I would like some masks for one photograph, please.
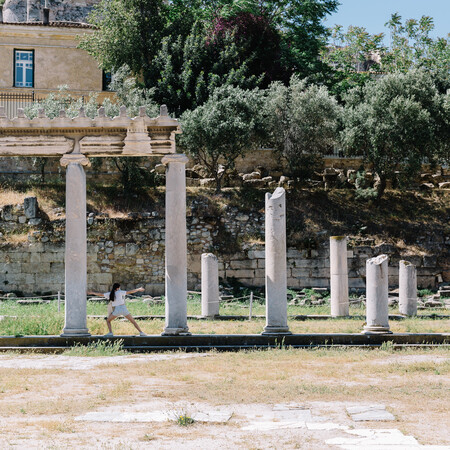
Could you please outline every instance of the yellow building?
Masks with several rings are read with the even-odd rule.
[[[41,22],[20,23],[0,23],[0,106],[6,106],[9,117],[17,112],[17,108],[24,107],[31,102],[47,96],[51,92],[57,92],[62,85],[67,86],[69,93],[77,97],[82,96],[86,97],[93,93],[97,93],[100,103],[104,97],[112,97],[112,93],[107,90],[107,79],[92,56],[83,50],[77,48],[78,43],[77,36],[83,34],[92,32],[92,26],[83,23],[65,22],[50,22],[46,25]]]

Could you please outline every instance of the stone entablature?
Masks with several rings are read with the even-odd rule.
[[[78,116],[72,119],[66,116],[65,112],[61,111],[60,116],[53,119],[46,117],[42,109],[37,118],[31,119],[27,118],[21,109],[17,118],[9,119],[6,115],[4,108],[0,106],[0,156],[29,156],[50,157],[61,156],[67,154],[80,154],[90,157],[117,156],[148,156],[175,153],[175,134],[181,131],[178,121],[169,117],[166,108],[162,106],[160,115],[156,118],[151,118],[146,115],[145,108],[140,108],[140,116],[133,118],[128,117],[125,107],[121,107],[119,116],[112,118],[106,117],[104,108],[99,108],[98,115],[93,119],[86,116],[82,107]]]
[[[35,119],[26,118],[22,109],[18,109],[18,117],[10,119],[6,116],[4,107],[0,107],[0,156],[42,157],[61,156],[60,165],[66,168],[65,283],[66,306],[65,311],[65,325],[62,336],[88,335],[86,314],[87,270],[86,193],[86,176],[84,167],[89,164],[88,156],[135,157],[165,155],[162,161],[166,168],[166,197],[167,223],[165,292],[166,296],[166,321],[165,334],[187,334],[187,298],[186,247],[185,165],[188,159],[185,155],[176,154],[175,134],[182,132],[178,122],[168,116],[167,107],[162,104],[158,118],[151,118],[146,115],[146,107],[140,106],[138,117],[130,118],[124,106],[120,107],[120,115],[111,119],[106,116],[104,108],[99,108],[97,116],[92,119],[86,116],[84,108],[80,108],[78,116],[72,119],[62,110],[57,118],[49,119],[42,108]],[[42,136],[55,143],[55,147],[49,150]],[[101,139],[89,139],[106,136],[107,145],[105,149]]]

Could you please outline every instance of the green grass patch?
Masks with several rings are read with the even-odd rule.
[[[45,304],[21,305],[12,299],[0,302],[0,335],[7,336],[60,335],[64,326],[64,304],[62,304],[59,312],[56,300]],[[252,308],[252,320],[208,321],[189,320],[189,329],[196,334],[247,334],[260,333],[264,325],[264,318],[254,316],[265,316],[264,299],[255,298]],[[362,331],[366,307],[350,305],[350,318],[339,318],[324,320],[315,320],[309,319],[302,321],[289,319],[289,327],[293,333],[356,333]],[[165,309],[164,301],[145,303],[140,299],[129,299],[126,306],[133,316],[161,316],[163,319],[155,320],[141,321],[141,325],[147,334],[159,334],[163,328]],[[419,318],[408,318],[397,321],[390,321],[391,330],[395,332],[426,333],[447,332],[449,319]],[[104,335],[107,331],[105,320],[107,309],[106,302],[87,302],[88,326],[93,335]],[[249,317],[249,300],[247,299],[221,303],[219,313],[223,316],[234,316]],[[308,305],[288,305],[288,316],[330,315],[330,304],[316,306]],[[117,320],[113,322],[113,333],[120,335],[128,335],[135,334],[135,328],[126,320]],[[187,310],[188,316],[201,316],[201,299],[199,295],[192,295],[188,297]],[[422,315],[436,314],[441,315],[448,315],[447,311],[435,309],[427,309],[418,312]],[[398,308],[390,308],[390,314],[398,314]]]
[[[123,349],[123,340],[121,339],[113,342],[108,340],[104,341],[99,341],[95,342],[85,345],[78,344],[65,351],[62,355],[71,356],[80,356],[87,357],[112,356],[125,355],[129,353]]]

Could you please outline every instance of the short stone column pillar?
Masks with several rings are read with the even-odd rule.
[[[399,313],[409,316],[413,316],[417,314],[417,279],[416,266],[407,261],[401,260],[399,264]]]
[[[65,252],[65,324],[62,336],[81,336],[90,335],[87,326],[87,248],[86,225],[86,176],[83,166],[89,165],[89,161],[82,153],[65,154],[60,161],[61,165],[66,168],[66,229]]]
[[[387,333],[391,333],[389,327],[388,302],[388,255],[380,255],[366,261],[366,324],[363,332],[367,334]]]
[[[342,316],[349,316],[348,281],[347,252],[347,238],[342,236],[330,236],[330,277],[331,299],[331,314],[333,317]]]
[[[166,201],[165,208],[166,212],[165,227],[165,328],[162,335],[189,335],[187,320],[187,260],[186,195],[186,181],[185,168],[188,158],[183,154],[171,154],[165,156],[161,162],[166,165]]]
[[[266,325],[262,334],[291,334],[287,324],[287,285],[286,252],[286,219],[285,190],[282,188],[277,188],[272,195],[266,192],[265,205],[265,257],[266,313]]]
[[[218,267],[218,260],[216,256],[210,253],[206,253],[201,255],[201,294],[202,316],[207,317],[219,316],[219,300]]]

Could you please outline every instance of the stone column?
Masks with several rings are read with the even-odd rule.
[[[83,166],[88,165],[89,161],[83,154],[65,154],[60,161],[61,165],[66,168],[66,230],[65,253],[65,325],[61,336],[83,336],[88,335],[86,310],[87,302],[86,292],[87,288],[87,249],[86,226],[86,178]]]
[[[262,334],[291,334],[287,324],[287,280],[286,257],[286,224],[285,191],[283,188],[277,188],[272,195],[266,192],[265,205],[265,267],[266,289],[266,325]]]
[[[409,316],[413,316],[417,314],[417,277],[415,265],[407,261],[401,260],[399,264],[399,313]]]
[[[188,158],[183,154],[169,154],[162,159],[162,163],[166,165],[166,194],[165,247],[165,328],[162,335],[189,335],[187,320],[187,264],[186,211],[186,187],[185,168]]]
[[[218,260],[216,256],[210,253],[206,254],[202,254],[201,261],[201,288],[202,310],[202,316],[207,317],[219,316],[219,296],[218,273]]]
[[[389,329],[388,302],[388,255],[381,255],[366,261],[366,324],[364,327],[364,333],[368,334],[379,333],[391,333]]]
[[[342,236],[330,236],[330,276],[331,298],[331,314],[333,317],[342,316],[349,316],[348,281],[347,252],[347,238]]]

